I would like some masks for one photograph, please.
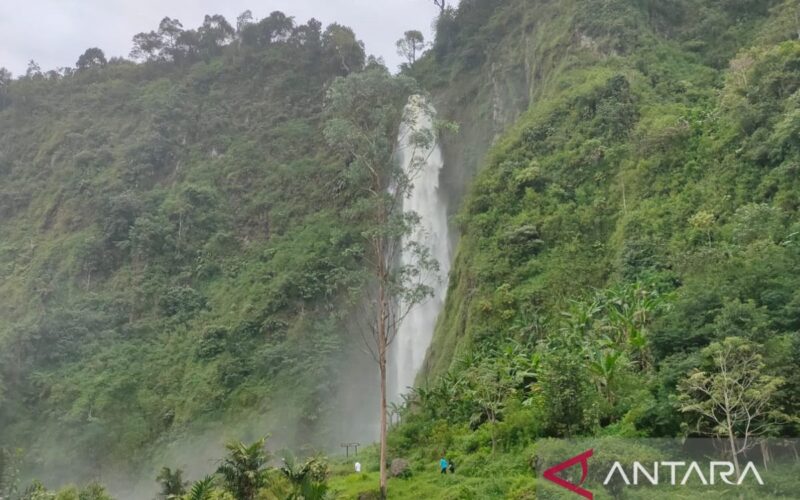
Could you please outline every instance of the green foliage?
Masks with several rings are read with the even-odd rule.
[[[85,70],[97,66],[102,66],[108,63],[102,49],[94,47],[86,50],[79,58],[76,64],[77,70]]]
[[[591,432],[596,417],[593,413],[593,402],[588,370],[580,358],[576,357],[574,353],[566,349],[554,349],[548,351],[545,363],[542,368],[539,383],[542,400],[541,404],[547,411],[546,416],[549,427],[547,430],[550,435],[570,437]]]
[[[113,500],[102,485],[94,482],[89,484],[82,488],[72,486],[68,486],[56,492],[52,492],[48,490],[38,481],[34,481],[22,494],[19,498],[21,500]]]
[[[513,344],[526,363],[524,384],[510,384],[501,404],[501,451],[523,446],[538,437],[587,435],[664,436],[678,435],[691,418],[675,412],[679,383],[702,362],[703,350],[733,336],[763,347],[764,377],[777,381],[790,376],[788,347],[795,337],[796,272],[800,259],[796,239],[800,204],[797,199],[795,131],[797,41],[780,2],[676,2],[587,1],[552,4],[468,2],[440,16],[434,51],[408,71],[441,91],[445,116],[490,113],[498,120],[498,107],[513,106],[513,94],[495,82],[485,95],[473,84],[480,78],[515,78],[510,66],[524,65],[527,73],[518,79],[531,104],[521,118],[496,142],[471,188],[458,220],[462,232],[444,312],[435,335],[426,383],[416,390],[393,442],[405,453],[420,445],[430,450],[452,442],[471,457],[487,447],[491,425],[472,418],[477,403],[468,398],[471,370],[514,371],[503,351]],[[786,415],[798,412],[793,384],[771,387],[770,406]],[[795,424],[783,419],[770,425],[770,433],[796,435]],[[494,106],[491,110],[466,110],[477,95]],[[437,425],[447,421],[453,431],[435,440]],[[526,422],[532,433],[517,432]],[[469,54],[480,45],[483,54]]]
[[[408,61],[408,65],[413,65],[416,61],[418,56],[420,56],[425,47],[425,42],[423,34],[416,30],[412,30],[404,32],[404,37],[396,42],[397,52]]]
[[[186,500],[209,500],[214,497],[212,495],[214,487],[214,476],[206,476],[206,477],[194,483],[189,491],[186,495]]]
[[[326,462],[323,458],[312,457],[302,463],[298,462],[297,458],[290,452],[286,452],[283,457],[283,464],[280,470],[283,475],[288,479],[292,486],[292,493],[286,496],[287,500],[325,500],[328,489],[327,481],[330,473]]]
[[[681,411],[698,416],[696,432],[729,438],[740,437],[746,440],[773,433],[779,420],[784,418],[777,409],[775,397],[784,381],[781,377],[765,375],[763,357],[758,351],[758,345],[745,339],[732,336],[721,342],[713,343],[701,351],[704,363],[710,365],[709,370],[695,369],[679,384],[679,399]],[[741,450],[735,449],[734,455],[746,449],[746,443]]]
[[[0,493],[5,497],[9,497],[18,492],[20,479],[20,468],[22,456],[21,450],[10,450],[0,447]]]
[[[414,178],[427,162],[416,150],[429,148],[435,136],[432,130],[419,128],[418,114],[427,112],[425,101],[420,95],[410,95],[416,86],[414,80],[404,76],[393,76],[383,67],[374,65],[363,72],[335,80],[327,92],[327,117],[324,134],[329,146],[340,154],[346,165],[345,180],[357,194],[344,214],[355,226],[360,227],[363,244],[361,253],[365,264],[366,274],[359,299],[366,307],[366,317],[361,320],[361,333],[367,341],[366,346],[378,366],[380,399],[379,429],[381,454],[380,465],[381,496],[386,497],[387,467],[387,444],[386,435],[389,424],[387,406],[387,368],[390,347],[403,320],[411,309],[433,294],[427,278],[438,271],[438,264],[430,255],[429,249],[418,242],[406,241],[420,221],[417,213],[403,209],[402,201],[410,195]],[[404,154],[397,155],[398,148],[409,148]]]
[[[32,67],[30,78],[0,74],[0,365],[0,443],[27,448],[25,472],[62,482],[93,478],[97,462],[107,469],[136,470],[155,452],[218,420],[247,420],[252,413],[272,421],[278,407],[287,421],[305,419],[305,424],[286,430],[286,442],[304,443],[327,433],[321,417],[332,409],[342,347],[353,340],[343,324],[349,291],[361,276],[359,229],[343,216],[356,189],[342,180],[341,165],[332,159],[321,130],[324,91],[335,78],[364,67],[363,48],[349,29],[336,24],[325,29],[315,20],[301,26],[276,12],[261,23],[274,23],[269,41],[244,41],[249,25],[236,35],[221,16],[208,16],[197,30],[184,28],[178,20],[165,18],[154,32],[137,35],[135,46],[144,64],[102,60],[92,48],[85,53],[78,72],[46,76]]]
[[[222,478],[225,488],[238,500],[254,500],[259,489],[267,484],[267,472],[266,465],[269,460],[265,447],[266,437],[248,445],[242,442],[231,442],[226,445],[229,454],[224,458],[222,464],[218,467],[217,472]]]
[[[183,471],[180,469],[173,470],[168,467],[163,467],[155,480],[159,482],[161,489],[160,494],[163,499],[168,500],[180,498],[184,494],[186,493],[186,488],[188,484],[183,478]]]
[[[800,292],[799,57],[797,1],[589,0],[562,2],[464,0],[456,7],[441,7],[433,49],[402,70],[430,92],[441,115],[461,123],[461,136],[446,142],[448,184],[451,207],[460,203],[459,187],[482,165],[455,220],[461,233],[447,301],[420,385],[401,409],[389,452],[412,462],[413,478],[392,480],[396,498],[531,498],[531,443],[546,436],[673,436],[697,421],[697,411],[675,412],[688,376],[718,386],[712,353],[731,343],[758,350],[760,380],[777,412],[791,416],[800,413]],[[285,406],[286,419],[316,431],[337,388],[335,360],[352,341],[343,321],[351,290],[363,283],[370,236],[398,237],[413,219],[377,231],[368,217],[376,206],[364,200],[371,164],[390,169],[394,137],[412,82],[367,63],[363,45],[349,28],[310,21],[302,26],[278,11],[255,23],[245,12],[234,26],[218,16],[207,16],[198,29],[186,29],[173,18],[134,38],[134,57],[147,62],[108,61],[89,48],[73,71],[43,73],[36,63],[18,80],[0,69],[0,442],[32,449],[31,463],[51,472],[79,457],[92,457],[78,476],[92,477],[100,467],[134,467],[156,448],[186,437],[195,426]],[[194,484],[193,498],[302,494],[303,466],[268,472],[258,450],[238,444],[228,457],[229,493],[209,479]],[[354,496],[374,489],[375,459],[363,475],[337,474],[330,489]],[[434,462],[444,450],[460,465],[458,475],[438,477]],[[796,418],[770,421],[770,434],[797,435]],[[5,458],[4,495],[17,485],[18,467]],[[373,189],[380,203],[390,203],[388,174]],[[40,452],[55,447],[67,450],[57,459]],[[30,495],[50,495],[37,485]]]
[[[212,496],[214,478],[212,476],[208,476],[194,483],[186,496],[186,500],[209,500]]]

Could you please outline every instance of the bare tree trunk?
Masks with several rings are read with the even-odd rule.
[[[381,499],[387,498],[387,470],[386,466],[387,458],[387,435],[386,408],[386,363],[384,357],[381,361],[380,377],[381,389],[381,404],[380,427],[380,479]]]
[[[733,429],[730,423],[730,420],[728,420],[728,434],[731,451],[737,477],[740,475],[740,467],[738,459],[738,454],[734,436]]]
[[[736,445],[734,426],[732,420],[733,409],[731,407],[730,399],[727,388],[723,393],[724,401],[725,423],[731,449],[732,456],[737,476],[740,476],[740,468],[738,458],[738,453]],[[722,374],[727,380],[728,374],[727,365],[723,357],[718,362]]]
[[[386,380],[388,337],[388,333],[386,330],[386,314],[387,316],[384,285],[381,282],[379,291],[378,332],[378,351],[380,378],[380,484],[381,498],[386,500],[388,491],[387,484],[387,470],[386,466],[387,458],[387,402],[386,398],[387,386]]]

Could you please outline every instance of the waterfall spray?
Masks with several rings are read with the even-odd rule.
[[[450,254],[446,207],[439,186],[439,178],[443,163],[439,142],[435,140],[426,148],[415,147],[412,139],[413,131],[432,130],[436,110],[421,96],[415,95],[410,97],[404,111],[404,120],[398,138],[399,160],[406,170],[416,165],[411,173],[413,186],[408,197],[403,200],[403,211],[414,212],[420,217],[420,222],[406,239],[421,244],[429,249],[432,257],[438,261],[439,271],[436,276],[430,276],[427,284],[433,288],[433,296],[413,308],[401,324],[392,347],[391,359],[393,367],[393,376],[390,399],[396,401],[413,385],[416,375],[422,367],[430,344],[438,315],[442,309],[447,288],[447,278],[450,266]],[[413,257],[404,253],[401,258],[406,265]]]

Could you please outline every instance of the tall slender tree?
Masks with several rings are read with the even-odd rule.
[[[333,81],[327,96],[327,120],[324,132],[329,145],[340,153],[348,163],[344,175],[357,193],[357,198],[344,214],[362,229],[363,259],[369,272],[364,286],[365,294],[360,300],[367,308],[364,336],[371,354],[378,365],[380,378],[380,489],[385,499],[387,491],[387,370],[388,352],[400,324],[409,311],[432,293],[431,287],[426,284],[426,277],[438,268],[425,247],[403,241],[420,221],[417,214],[402,210],[402,200],[409,194],[415,174],[424,164],[424,159],[412,152],[402,157],[412,159],[404,166],[397,162],[397,143],[409,144],[412,149],[431,145],[434,133],[414,127],[413,114],[403,114],[404,103],[415,88],[415,81],[403,76],[392,76],[384,67],[374,66],[367,70]],[[396,141],[398,129],[410,135],[404,140]],[[401,264],[401,251],[405,255]]]

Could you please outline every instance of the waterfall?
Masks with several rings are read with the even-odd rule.
[[[431,342],[437,318],[443,307],[450,264],[450,250],[446,207],[439,188],[439,177],[443,164],[441,150],[436,140],[427,148],[414,147],[411,137],[415,131],[433,130],[435,110],[422,96],[415,95],[410,97],[404,111],[404,118],[398,138],[399,161],[412,177],[412,187],[408,196],[403,201],[404,212],[414,211],[420,218],[420,222],[407,238],[428,248],[439,265],[439,272],[425,281],[433,288],[434,295],[413,308],[401,324],[391,348],[391,359],[393,366],[393,376],[390,400],[399,401],[401,395],[412,385],[417,374],[422,367]],[[413,257],[404,253],[401,258],[407,265]],[[413,172],[408,171],[411,165],[416,165]]]

